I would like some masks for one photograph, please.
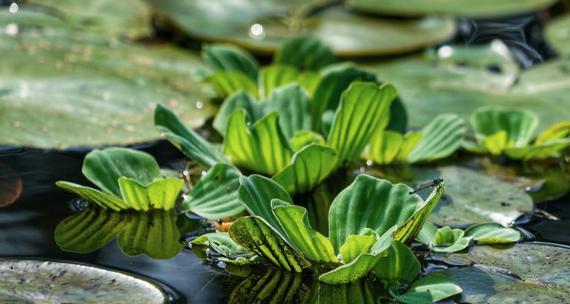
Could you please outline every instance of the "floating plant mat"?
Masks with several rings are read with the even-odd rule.
[[[397,20],[375,18],[353,14],[338,6],[326,5],[327,1],[304,1],[300,0],[290,1],[262,1],[248,0],[242,1],[204,0],[189,1],[177,0],[147,0],[161,15],[175,24],[178,29],[190,35],[203,40],[232,42],[258,53],[274,53],[282,41],[300,34],[311,34],[331,47],[338,56],[362,56],[396,54],[420,49],[447,39],[455,33],[455,22],[449,17],[427,17],[419,19]]]
[[[46,10],[51,14],[59,16],[70,26],[87,30],[100,32],[107,35],[132,37],[147,36],[151,33],[151,12],[147,5],[141,0],[125,0],[119,1],[109,0],[87,1],[63,0],[28,0],[26,4]]]
[[[562,56],[568,57],[570,54],[570,15],[564,15],[554,20],[547,24],[545,31],[545,38],[556,51]]]
[[[468,267],[447,269],[441,272],[455,279],[463,287],[462,302],[471,303],[520,303],[522,298],[527,303],[567,303],[570,286],[570,248],[542,243],[520,243],[510,247],[501,249],[488,246],[475,246],[466,254],[452,254],[436,258],[444,262],[456,265],[474,265]]]
[[[408,16],[414,16],[430,14],[447,14],[460,15],[475,18],[487,18],[519,14],[547,8],[557,2],[557,0],[519,0],[515,1],[509,0],[479,0],[475,1],[471,0],[410,0],[406,1],[396,0],[347,0],[348,7],[364,12],[386,14]]]
[[[521,72],[506,46],[501,41],[495,41],[488,46],[472,47],[458,47],[444,46],[435,51],[428,51],[425,55],[374,65],[369,63],[367,66],[375,71],[380,79],[394,84],[408,112],[410,125],[420,127],[429,123],[438,114],[450,112],[457,113],[467,121],[475,109],[487,105],[501,105],[522,108],[535,112],[540,119],[539,130],[570,117],[570,101],[567,97],[570,93],[570,60],[560,59],[541,64]]]
[[[0,302],[5,303],[145,303],[152,304],[166,303],[168,297],[157,285],[134,276],[123,273],[86,265],[61,262],[14,259],[0,259]]]
[[[72,31],[56,17],[21,8],[15,15],[5,10],[0,11],[0,51],[4,55],[0,71],[0,144],[55,149],[82,146],[98,146],[116,144],[131,144],[155,140],[160,137],[153,125],[153,110],[157,102],[168,104],[191,127],[199,127],[215,110],[206,100],[212,93],[210,88],[194,81],[191,74],[202,65],[197,55],[177,49],[150,45],[144,47],[107,39],[95,34]]]

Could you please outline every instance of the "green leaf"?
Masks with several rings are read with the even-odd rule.
[[[293,201],[287,191],[274,181],[264,176],[254,174],[248,177],[240,177],[239,198],[249,214],[257,216],[261,218],[269,224],[272,228],[278,232],[283,239],[287,240],[287,235],[282,228],[273,211],[272,201],[277,198],[281,204],[285,202],[291,204]]]
[[[336,59],[331,49],[316,38],[309,36],[298,36],[284,42],[274,56],[274,63],[288,65],[296,67],[301,70],[319,70],[330,64],[334,63]]]
[[[433,242],[434,242],[435,236],[436,232],[437,234],[438,227],[433,224],[430,222],[426,222],[422,228],[420,232],[416,238],[416,241],[418,241],[424,244],[429,245]]]
[[[466,129],[464,122],[457,114],[440,114],[432,122],[422,129],[423,136],[413,148],[407,158],[407,163],[414,163],[432,161],[448,157],[456,151],[461,145],[461,141]]]
[[[333,270],[319,276],[319,281],[329,284],[343,284],[358,280],[363,277],[371,271],[386,252],[389,247],[390,247],[394,232],[396,231],[397,226],[393,226],[377,239],[374,245],[370,249],[368,253],[361,254],[349,263],[338,267]]]
[[[291,138],[295,136],[298,131],[310,130],[311,124],[311,119],[308,113],[310,99],[301,87],[296,84],[291,84],[286,86],[275,89],[263,104],[264,109],[264,113],[277,112],[279,115],[279,124],[283,132],[287,138]]]
[[[283,86],[297,81],[299,74],[298,70],[294,68],[289,66],[279,65],[271,65],[264,67],[260,70],[259,81],[259,91],[258,95],[261,97],[267,97],[276,89]]]
[[[280,202],[272,209],[282,228],[285,232],[292,245],[303,254],[305,258],[312,262],[327,263],[338,262],[330,240],[312,228],[307,217],[307,211],[304,207],[291,205],[287,202]]]
[[[341,258],[344,263],[348,263],[352,261],[362,254],[368,253],[372,247],[376,242],[379,236],[375,231],[367,228],[364,228],[360,235],[349,235],[345,243],[341,246],[339,251]]]
[[[232,239],[245,248],[252,251],[265,258],[274,265],[285,270],[295,272],[301,272],[305,268],[310,267],[310,263],[284,240],[261,218],[253,216],[239,218],[231,227],[229,233]]]
[[[350,65],[341,64],[331,66],[322,72],[320,81],[315,90],[311,105],[312,130],[319,132],[323,130],[321,125],[324,113],[328,110],[335,110],[338,106],[343,93],[350,85],[353,81],[374,81],[376,76]]]
[[[216,148],[215,148],[207,141],[191,129],[186,128],[181,122],[179,118],[169,109],[162,105],[158,104],[155,110],[155,125],[168,140],[188,157],[198,162],[202,165],[208,168],[217,163],[225,163],[227,161]]]
[[[547,23],[544,32],[544,38],[555,51],[562,57],[568,57],[570,54],[570,39],[567,33],[567,29],[569,28],[570,24],[570,15],[566,13],[551,20]]]
[[[177,178],[170,178],[157,180],[145,186],[134,179],[125,177],[120,177],[118,181],[123,199],[129,206],[131,208],[138,211],[147,211],[150,209],[158,209],[169,210],[174,207],[179,194],[184,184],[184,180]]]
[[[336,112],[331,129],[327,139],[327,144],[337,151],[338,156],[337,167],[344,166],[358,158],[370,140],[376,130],[383,122],[378,117],[383,117],[385,112],[389,110],[390,104],[396,95],[396,91],[394,87],[390,85],[384,85],[380,87],[373,83],[365,83],[357,82],[350,85],[348,89],[342,93],[340,105]]]
[[[318,301],[316,298],[315,302],[305,302],[308,303],[331,304],[377,304],[378,302],[377,295],[370,281],[363,277],[362,279],[345,284],[339,285],[331,285],[323,283],[318,284]]]
[[[202,176],[196,184],[190,191],[182,203],[182,211],[191,211],[199,215],[208,219],[218,219],[225,217],[236,216],[244,211],[244,207],[238,197],[239,181],[241,174],[235,167],[225,164],[216,164],[208,170],[205,176]]]
[[[337,253],[350,235],[358,235],[365,227],[375,230],[380,236],[394,225],[400,225],[410,218],[418,206],[422,205],[422,200],[417,194],[410,194],[411,188],[403,184],[395,184],[366,175],[359,175],[350,185],[337,195],[332,204],[329,211],[329,236]]]
[[[209,233],[203,234],[191,241],[192,246],[199,246],[210,247],[214,248],[217,252],[227,257],[233,257],[249,253],[247,251],[233,240],[227,232],[216,232],[214,233]]]
[[[424,202],[418,205],[414,213],[402,224],[398,228],[394,236],[394,239],[406,244],[413,242],[420,232],[427,221],[442,195],[445,189],[444,183],[439,183]]]
[[[397,155],[395,161],[401,163],[405,163],[416,145],[420,142],[424,135],[422,132],[411,131],[404,134],[403,141],[401,145]]]
[[[421,266],[413,252],[408,246],[398,241],[392,241],[391,247],[389,248],[386,256],[381,257],[375,267],[375,274],[377,278],[387,283],[388,286],[393,286],[398,287],[404,284],[408,284],[414,281],[421,271]]]
[[[544,131],[539,134],[535,141],[535,145],[545,144],[553,140],[562,139],[566,138],[570,136],[570,121],[564,121],[553,125]]]
[[[127,223],[122,215],[117,212],[112,212],[98,208],[86,208],[80,212],[72,215],[59,222],[55,229],[54,236],[55,241],[59,248],[66,252],[83,253],[90,253],[99,249],[105,245],[118,235],[123,230]]]
[[[311,190],[329,176],[334,170],[337,157],[335,151],[330,147],[312,144],[302,149],[293,155],[292,163],[276,174],[273,179],[282,186],[290,193],[305,193]]]
[[[431,274],[413,283],[409,289],[403,295],[396,295],[392,293],[399,301],[409,304],[430,303],[434,303],[461,293],[462,289],[454,280],[444,275],[438,274]]]
[[[262,103],[260,104],[243,91],[241,91],[230,96],[224,101],[217,114],[213,122],[214,129],[224,136],[226,135],[227,127],[230,116],[238,109],[244,109],[250,121],[254,122],[263,117],[264,112]]]
[[[296,133],[290,140],[290,144],[293,151],[297,152],[303,148],[311,144],[316,144],[321,146],[325,145],[325,140],[320,134],[310,131],[303,130]]]
[[[202,52],[202,58],[214,71],[235,71],[240,72],[246,75],[250,78],[255,81],[258,73],[259,65],[255,58],[245,51],[231,44],[214,44],[203,47]]]
[[[386,131],[382,129],[378,129],[371,138],[368,145],[363,152],[362,157],[367,160],[371,160],[378,165],[385,165],[393,163],[396,159],[404,142],[404,136],[399,133],[392,131]]]
[[[118,241],[119,246],[126,255],[133,256],[144,253],[153,258],[158,259],[168,259],[177,255],[184,246],[180,241],[181,236],[176,224],[176,215],[172,212],[167,212],[157,210],[149,212],[141,212],[133,213],[128,220],[128,224],[123,231],[119,234]]]
[[[272,268],[270,268],[262,273],[255,273],[242,280],[239,285],[234,288],[227,302],[229,304],[264,303],[308,303],[306,300],[309,295],[310,290],[307,286],[303,284],[303,274],[287,272]]]
[[[115,211],[125,210],[129,208],[129,206],[119,198],[111,194],[106,193],[92,188],[79,185],[74,183],[62,181],[57,181],[56,184],[59,187],[67,191],[75,194],[89,202],[94,203],[105,209],[109,208]]]
[[[513,108],[498,106],[491,106],[478,109],[471,117],[471,123],[475,133],[476,138],[482,145],[488,136],[496,136],[497,133],[502,131],[506,132],[506,143],[505,148],[510,147],[523,147],[528,145],[538,125],[538,118],[530,112]]]
[[[564,139],[553,139],[548,142],[543,144],[526,147],[522,147],[510,148],[505,149],[505,154],[509,157],[513,159],[520,159],[525,161],[532,160],[537,160],[555,157],[560,157],[562,151],[566,150],[570,145],[570,138],[566,138]]]
[[[436,231],[433,241],[430,243],[430,247],[433,251],[441,253],[448,253],[461,251],[468,247],[471,240],[471,237],[464,237],[464,231],[460,229],[452,229],[446,226],[441,228]]]
[[[234,112],[231,116],[228,122],[228,130],[224,141],[223,152],[234,165],[246,168],[262,174],[272,175],[278,172],[284,168],[290,163],[292,156],[292,151],[289,146],[287,141],[279,126],[277,113],[271,113],[253,124],[250,129],[247,125],[247,121],[246,112],[241,109]]]
[[[146,185],[161,177],[160,169],[154,158],[149,154],[144,152],[123,148],[109,148],[102,150],[94,150],[87,154],[84,160],[82,171],[83,175],[90,181],[101,189],[118,197],[121,197],[121,192],[119,188],[118,179],[122,176],[132,178],[136,180],[140,183]]]
[[[206,80],[212,84],[219,95],[223,97],[232,95],[240,91],[244,91],[250,95],[256,97],[258,96],[258,88],[256,83],[247,75],[240,72],[234,71],[217,71],[207,77]]]
[[[517,230],[510,228],[506,228],[499,224],[493,223],[486,223],[484,224],[479,224],[470,226],[465,232],[465,237],[472,237],[477,243],[482,244],[505,244],[517,242],[521,239],[521,234]]]
[[[306,71],[305,72],[301,72],[298,77],[297,82],[307,93],[310,97],[314,96],[314,94],[321,80],[321,76],[318,72]]]

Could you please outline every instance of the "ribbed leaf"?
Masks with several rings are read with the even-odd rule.
[[[208,248],[208,247],[212,248],[225,257],[229,258],[239,256],[247,253],[247,251],[233,240],[227,232],[216,232],[214,233],[209,233],[203,234],[198,237],[191,242],[193,249],[195,245],[196,246],[202,246]]]
[[[319,280],[328,284],[345,284],[359,279],[363,277],[371,271],[386,252],[389,247],[390,247],[394,232],[396,231],[397,226],[393,226],[377,239],[376,243],[371,248],[369,252],[360,255],[349,263],[338,267],[333,270],[319,276]]]
[[[237,93],[232,95],[225,100],[219,110],[213,122],[213,126],[221,135],[225,135],[227,130],[227,125],[230,117],[236,109],[244,109],[250,121],[254,122],[263,117],[263,105],[259,103],[252,98],[244,91],[241,91]]]
[[[127,224],[123,217],[120,213],[108,211],[96,208],[87,208],[80,212],[64,219],[55,227],[54,237],[56,244],[64,251],[78,253],[89,253],[98,250],[112,240]]]
[[[563,121],[552,126],[540,133],[535,142],[536,145],[545,144],[552,140],[561,139],[566,138],[570,136],[570,121]]]
[[[348,236],[347,240],[340,248],[339,252],[341,256],[344,263],[348,263],[352,261],[357,258],[360,254],[368,253],[379,237],[377,233],[373,230],[366,228],[358,235],[352,235]]]
[[[180,241],[180,233],[176,225],[176,214],[171,212],[157,211],[139,212],[132,214],[127,226],[121,233],[118,239],[119,247],[128,255],[132,256],[144,253],[153,258],[158,259],[168,259],[174,257],[184,246]]]
[[[455,281],[448,277],[440,274],[431,274],[413,283],[411,287],[404,294],[400,295],[392,294],[394,296],[400,301],[407,304],[413,304],[434,303],[461,293],[462,289]]]
[[[314,92],[311,105],[311,116],[313,125],[312,129],[318,132],[322,131],[321,122],[322,124],[323,114],[328,110],[334,110],[337,108],[340,101],[341,94],[346,90],[353,81],[371,81],[375,80],[375,75],[356,68],[353,66],[344,64],[342,65],[335,65],[328,68],[321,73],[321,79]]]
[[[239,48],[229,44],[214,44],[203,47],[202,52],[202,58],[214,71],[237,71],[243,73],[253,80],[257,80],[259,65],[253,56]]]
[[[391,245],[386,256],[381,257],[375,267],[375,273],[376,277],[386,282],[388,286],[400,287],[403,284],[408,284],[414,281],[416,277],[420,274],[421,266],[413,252],[408,246],[398,241],[392,241]]]
[[[230,160],[236,166],[247,168],[256,172],[269,175],[273,175],[287,166],[291,162],[292,152],[287,141],[279,126],[277,113],[271,113],[253,124],[251,130],[247,125],[247,120],[246,113],[243,109],[239,109],[232,114],[228,123],[228,130],[224,141],[223,152]]]
[[[250,175],[252,176],[240,178],[239,199],[247,210],[249,214],[260,217],[265,221],[287,241],[287,235],[281,227],[281,225],[273,213],[272,201],[277,198],[281,204],[287,203],[291,204],[293,201],[287,191],[274,181],[266,177],[259,175]]]
[[[434,242],[435,236],[436,232],[437,234],[438,227],[433,224],[430,222],[426,222],[420,231],[420,232],[416,238],[416,241],[418,241],[424,244],[429,245],[433,242]]]
[[[444,184],[440,182],[436,187],[430,194],[426,200],[420,205],[418,205],[416,210],[398,229],[394,236],[394,239],[406,244],[413,242],[420,232],[422,228],[427,221],[430,215],[437,204],[439,200],[445,189]]]
[[[516,230],[511,228],[506,228],[499,224],[493,223],[488,223],[484,224],[479,224],[471,226],[465,231],[465,237],[472,237],[477,243],[482,244],[504,244],[513,243],[519,241],[521,237],[521,233]]]
[[[227,161],[218,150],[194,131],[185,127],[181,122],[174,112],[159,103],[155,109],[154,124],[168,140],[188,157],[206,167],[210,167],[217,163],[223,163]]]
[[[394,162],[404,141],[404,136],[399,133],[392,131],[386,131],[379,128],[372,137],[362,156],[365,160],[370,160],[379,165],[390,164]]]
[[[109,148],[102,150],[94,150],[87,154],[84,160],[82,171],[83,175],[102,190],[120,197],[121,193],[119,188],[118,181],[119,177],[123,176],[135,179],[140,183],[145,185],[150,183],[154,180],[161,177],[160,169],[156,161],[150,154],[143,152],[125,148]]]
[[[424,128],[420,131],[423,135],[421,139],[414,147],[407,158],[407,163],[413,163],[437,160],[447,157],[455,152],[460,147],[462,138],[466,130],[464,121],[455,114],[443,114],[438,116]]]
[[[129,206],[131,208],[138,211],[147,211],[150,209],[158,209],[169,210],[174,207],[179,194],[184,184],[183,180],[176,178],[170,178],[157,180],[146,186],[141,184],[132,178],[120,177],[119,180],[119,184],[123,199]]]
[[[248,77],[248,75],[235,71],[217,71],[206,78],[214,87],[218,93],[223,97],[232,95],[240,91],[244,91],[250,95],[256,97],[258,96],[258,89],[257,85],[254,80]]]
[[[92,188],[79,185],[74,183],[62,181],[59,181],[55,183],[59,187],[67,191],[75,194],[89,202],[94,203],[105,209],[109,208],[115,211],[125,210],[129,208],[129,206],[119,198],[111,194],[106,193]]]
[[[277,112],[279,115],[279,124],[283,132],[287,138],[292,138],[298,132],[304,130],[309,130],[311,127],[311,119],[309,113],[309,98],[303,89],[298,84],[291,84],[277,89],[275,89],[263,104],[264,108],[264,113]]]
[[[360,175],[335,198],[329,210],[329,236],[337,252],[346,241],[349,235],[358,235],[365,227],[376,231],[380,236],[394,225],[400,225],[410,218],[418,206],[422,204],[421,198],[415,194],[410,194],[411,188],[403,184],[395,184],[366,175]]]
[[[300,36],[288,40],[284,42],[276,53],[274,59],[274,63],[280,64],[284,64],[296,67],[303,70],[318,70],[335,62],[336,59],[331,49],[316,38],[309,36]]]
[[[570,147],[570,138],[566,138],[562,139],[553,139],[543,144],[525,147],[509,148],[505,148],[505,154],[509,157],[513,159],[518,159],[526,161],[529,160],[537,160],[555,157],[559,157],[563,151]]]
[[[306,146],[312,144],[325,145],[325,141],[323,137],[319,134],[311,131],[307,131],[303,130],[296,133],[290,140],[290,144],[293,151],[297,152]]]
[[[261,97],[267,97],[276,89],[283,86],[297,81],[299,74],[298,70],[293,67],[289,66],[279,65],[271,65],[269,66],[263,67],[260,71],[258,83],[259,83],[259,91],[258,95]]]
[[[263,257],[276,266],[287,271],[300,272],[305,268],[310,267],[310,263],[283,239],[271,229],[264,220],[258,217],[251,216],[249,217],[242,217],[235,222],[230,229],[229,233],[233,240],[243,247],[250,250]]]
[[[300,73],[297,82],[308,94],[309,96],[313,97],[316,90],[316,89],[320,82],[321,78],[320,74],[316,72],[310,71],[307,71]]]
[[[431,250],[441,253],[448,253],[461,251],[468,247],[471,240],[472,239],[468,237],[464,237],[464,231],[460,229],[452,229],[449,227],[442,227],[435,232],[434,238],[430,245]]]
[[[420,132],[416,131],[410,131],[405,134],[397,156],[396,157],[395,161],[401,163],[405,163],[415,146],[420,142],[424,135]]]
[[[326,146],[312,144],[302,149],[293,155],[292,163],[274,176],[273,179],[282,186],[290,193],[304,193],[309,191],[319,184],[331,174],[334,170],[337,157],[336,153],[333,149]]]
[[[340,105],[336,112],[331,129],[326,142],[338,153],[337,167],[344,166],[358,158],[379,126],[383,124],[380,117],[386,118],[384,113],[389,110],[390,104],[396,95],[396,91],[394,87],[390,85],[384,85],[380,87],[373,83],[365,83],[357,82],[352,84],[342,95]]]
[[[524,147],[529,143],[538,125],[538,118],[532,113],[514,108],[510,108],[499,106],[491,106],[478,109],[471,117],[471,123],[476,137],[480,144],[484,144],[485,138],[497,134],[497,132],[506,131],[506,147]]]
[[[225,164],[216,164],[208,170],[207,174],[200,179],[187,195],[182,204],[182,210],[187,211],[191,211],[203,217],[210,219],[219,219],[223,217],[235,216],[243,212],[244,208],[238,197],[239,179],[241,174],[235,167]]]
[[[312,262],[329,263],[338,261],[330,240],[312,228],[307,217],[307,210],[300,206],[290,205],[286,202],[277,203],[273,211],[280,224],[294,247],[303,254],[305,258]]]
[[[269,268],[262,274],[255,273],[249,276],[234,288],[227,302],[229,304],[271,303],[286,303],[290,304],[297,303],[309,303],[305,301],[309,295],[309,288],[303,284],[303,275],[298,273],[292,273]]]

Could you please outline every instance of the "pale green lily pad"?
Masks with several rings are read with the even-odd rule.
[[[479,0],[475,1],[469,0],[413,0],[409,1],[391,0],[348,0],[348,6],[357,10],[370,13],[377,13],[404,16],[412,16],[436,14],[444,14],[459,15],[474,18],[486,18],[520,14],[547,8],[557,2],[557,0],[519,0],[515,1],[509,0]]]
[[[553,20],[547,24],[544,34],[545,38],[556,51],[562,56],[566,56],[566,57],[570,55],[570,15],[564,15]]]
[[[529,213],[533,211],[533,202],[524,190],[491,176],[480,173],[470,169],[453,166],[447,166],[432,170],[417,170],[417,175],[421,176],[421,180],[430,180],[441,176],[446,184],[446,191],[444,196],[432,213],[430,221],[439,225],[449,225],[453,226],[477,223],[494,222],[506,226],[511,224],[524,213]]]
[[[183,1],[179,0],[147,0],[161,15],[174,23],[176,27],[189,35],[205,40],[231,42],[257,53],[273,54],[284,40],[299,35],[312,35],[331,47],[337,56],[363,56],[396,54],[420,49],[447,39],[455,33],[455,22],[449,17],[430,17],[406,20],[388,20],[353,14],[337,5],[320,10],[321,6],[326,6],[328,1],[309,1],[297,0],[284,2],[275,0],[262,2],[251,0],[232,2],[212,0]]]
[[[427,125],[436,115],[446,112],[456,113],[466,121],[476,109],[486,105],[498,105],[516,107],[534,112],[540,118],[539,131],[560,121],[567,120],[570,115],[570,100],[566,98],[570,91],[570,62],[564,59],[554,60],[520,72],[507,47],[498,40],[487,46],[443,46],[435,52],[431,51],[423,55],[370,66],[377,74],[379,79],[394,84],[409,114],[409,124],[413,127],[421,127]]]
[[[62,262],[4,258],[0,260],[0,302],[7,303],[131,303],[139,303],[158,304],[167,303],[168,296],[155,284],[129,274],[102,268],[87,265]]]
[[[165,103],[175,110],[189,127],[200,127],[213,113],[214,108],[205,99],[212,95],[211,88],[198,83],[192,77],[192,73],[203,66],[197,55],[169,47],[150,46],[144,47],[106,39],[95,34],[74,32],[50,17],[21,8],[15,15],[4,9],[0,11],[0,51],[5,55],[0,71],[0,132],[1,144],[53,149],[83,146],[102,146],[116,144],[125,145],[151,141],[161,138],[151,123],[155,103]]]
[[[27,4],[44,8],[53,14],[58,15],[68,24],[73,27],[91,31],[100,32],[106,35],[113,36],[120,36],[124,35],[131,38],[143,36],[147,36],[151,34],[151,11],[143,1],[137,0],[116,1],[112,0],[103,0],[84,2],[72,0],[29,0]]]
[[[457,280],[464,289],[463,301],[471,303],[518,303],[523,299],[532,303],[566,303],[568,294],[570,290],[570,271],[568,267],[570,260],[570,248],[544,243],[521,243],[514,246],[504,248],[485,246],[479,246],[473,247],[468,254],[453,254],[440,258],[445,262],[457,265],[475,265],[471,267],[445,270],[443,272]]]

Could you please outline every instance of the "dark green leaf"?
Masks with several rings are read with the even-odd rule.
[[[230,44],[214,44],[203,47],[202,52],[202,58],[214,71],[235,71],[243,73],[256,82],[258,73],[259,65],[253,56],[241,49]]]
[[[274,63],[290,65],[298,68],[302,70],[319,70],[335,62],[336,59],[331,49],[316,38],[309,36],[298,36],[298,37],[290,39],[284,42],[276,53],[274,59]]]

